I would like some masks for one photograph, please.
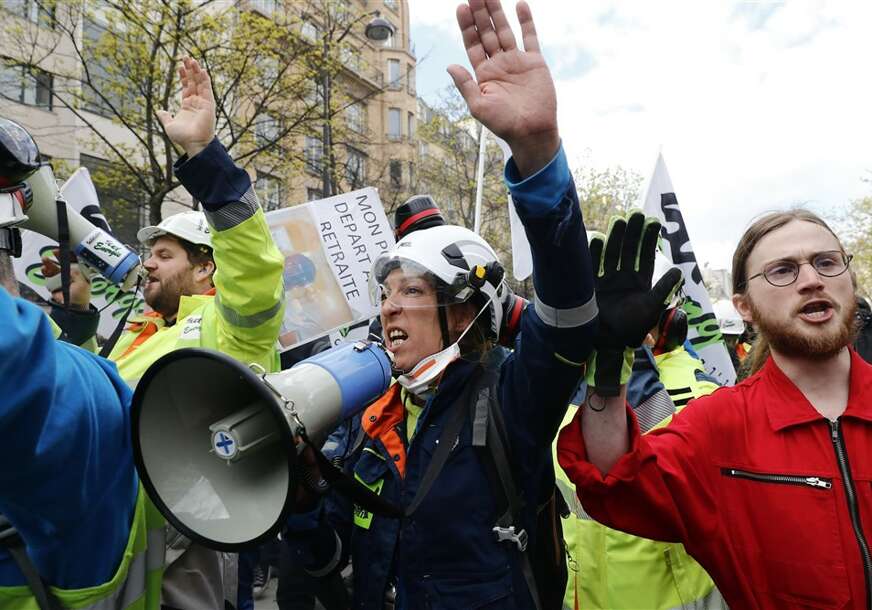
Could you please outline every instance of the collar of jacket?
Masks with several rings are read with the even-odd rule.
[[[765,406],[770,423],[774,430],[779,431],[790,426],[803,424],[823,419],[822,415],[816,410],[796,386],[778,367],[770,356],[761,371],[759,379],[764,380],[773,387],[774,391],[767,394]],[[851,363],[848,404],[842,417],[857,418],[872,423],[872,384],[868,381],[872,375],[872,367],[863,360],[853,349],[849,348],[851,356]]]
[[[400,435],[399,428],[406,415],[401,395],[402,386],[398,383],[393,383],[386,393],[364,410],[361,419],[362,428],[369,438],[380,441],[394,463],[401,477],[405,476],[406,458],[405,442]],[[425,406],[421,415],[422,419],[439,397],[437,407],[440,411],[451,404],[465,385],[470,375],[476,366],[476,363],[461,360],[453,363],[446,369],[436,393]]]

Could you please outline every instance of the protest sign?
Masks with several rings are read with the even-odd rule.
[[[661,249],[672,264],[680,268],[685,279],[684,290],[686,297],[683,307],[688,316],[688,340],[703,362],[707,372],[723,385],[735,384],[736,374],[722,337],[709,295],[705,287],[684,220],[662,155],[659,154],[644,203],[645,213],[659,218],[662,224],[661,235]]]
[[[378,310],[370,301],[368,289],[369,272],[376,257],[394,245],[394,237],[376,190],[371,187],[340,195],[270,212],[266,215],[275,243],[284,256],[285,312],[279,338],[280,351],[285,351],[303,343],[356,325],[378,315]]]
[[[144,304],[141,296],[123,290],[98,274],[91,279],[91,302],[101,313],[97,333],[102,337],[109,337],[120,319],[133,302],[132,316],[143,312]],[[34,231],[22,230],[22,256],[13,260],[16,277],[19,281],[33,290],[46,301],[51,301],[51,294],[46,288],[41,269],[43,256],[53,256],[53,251],[58,247],[58,243]],[[87,168],[81,166],[59,189],[68,206],[78,212],[86,219],[96,226],[111,233],[111,229],[102,213],[96,191]]]

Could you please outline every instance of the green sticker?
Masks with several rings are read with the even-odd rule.
[[[360,506],[355,504],[353,509],[354,517],[354,524],[359,527],[368,530],[372,524],[373,513]],[[373,492],[379,496],[384,483],[384,478],[380,479],[371,484],[365,483],[355,472],[355,479]]]

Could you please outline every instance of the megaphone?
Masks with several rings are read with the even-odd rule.
[[[132,401],[132,428],[135,465],[144,486],[155,506],[178,531],[197,543],[219,550],[234,551],[265,540],[279,531],[293,509],[296,487],[297,437],[306,438],[318,447],[340,420],[356,414],[387,390],[391,376],[391,364],[385,349],[378,343],[361,342],[341,345],[312,356],[286,371],[268,374],[211,349],[189,348],[174,351],[157,360],[139,381]]]
[[[123,290],[131,290],[136,283],[141,265],[139,256],[103,229],[95,226],[70,207],[66,205],[66,213],[72,249],[80,260],[97,271],[112,283],[120,285]],[[57,202],[59,198],[58,187],[50,165],[43,165],[23,181],[30,190],[29,201],[24,210],[28,218],[20,227],[32,230],[59,242]]]

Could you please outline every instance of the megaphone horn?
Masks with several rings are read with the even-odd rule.
[[[306,359],[287,371],[268,373],[257,367],[248,367],[218,351],[196,348],[176,350],[154,362],[140,381],[133,396],[132,419],[134,458],[141,480],[156,507],[175,528],[194,541],[211,548],[233,552],[273,536],[282,527],[293,508],[296,486],[297,437],[304,436],[319,444],[340,420],[354,415],[383,393],[390,383],[391,365],[381,344],[360,342],[336,347]]]

